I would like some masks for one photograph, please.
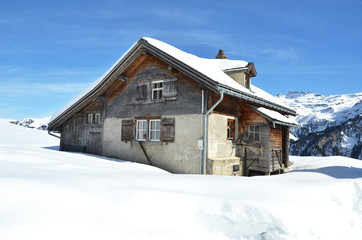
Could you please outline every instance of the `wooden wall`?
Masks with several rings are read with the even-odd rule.
[[[271,171],[277,170],[277,169],[281,168],[280,164],[282,163],[282,147],[283,149],[282,140],[282,129],[280,125],[276,125],[275,128],[272,125],[270,128],[270,165]]]
[[[110,84],[102,89],[102,95],[94,100],[78,112],[66,122],[62,125],[61,149],[67,146],[80,147],[86,147],[86,152],[98,154],[102,155],[103,145],[104,133],[103,123],[106,118],[126,119],[130,118],[156,116],[161,117],[167,115],[201,114],[201,89],[198,83],[162,61],[150,54],[141,54],[122,74],[122,76],[110,80]],[[177,94],[176,98],[169,100],[151,101],[151,81],[168,79],[170,78],[177,79]],[[137,86],[141,83],[147,85],[147,98],[141,101],[136,98]],[[101,113],[101,120],[100,124],[87,124],[87,115],[90,114]]]
[[[183,114],[190,114],[201,113],[201,90],[198,84],[193,80],[167,64],[152,55],[147,54],[145,55],[141,55],[140,59],[134,62],[123,74],[128,80],[117,85],[112,86],[114,89],[109,90],[107,101],[106,118],[129,118],[137,116]],[[177,97],[173,100],[167,100],[155,102],[151,100],[151,80],[162,80],[168,78],[177,78]],[[136,99],[137,85],[141,82],[147,86],[148,97],[144,100],[141,101]]]
[[[102,132],[103,124],[105,113],[105,104],[103,99],[99,99],[92,102],[73,117],[67,122],[64,125],[61,137],[61,150],[65,149],[69,146],[78,147],[85,147],[85,152],[97,154],[102,154]],[[87,124],[87,117],[90,113],[94,114],[96,113],[100,113],[101,117],[99,124]]]
[[[250,166],[249,170],[253,170],[263,172],[269,172],[269,144],[270,140],[269,135],[269,122],[265,118],[254,111],[252,107],[242,102],[239,109],[239,126],[240,136],[241,140],[245,142],[245,145],[238,145],[239,155],[243,161],[245,154],[245,148],[247,152],[247,166],[251,165]],[[258,125],[260,128],[260,135],[261,133],[260,141],[257,141],[248,139],[248,125]]]

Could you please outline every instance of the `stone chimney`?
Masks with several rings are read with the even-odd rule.
[[[223,50],[221,49],[220,49],[216,57],[214,58],[219,59],[227,59],[227,58]]]

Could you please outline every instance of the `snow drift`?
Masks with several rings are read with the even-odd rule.
[[[246,178],[237,177],[188,175],[174,175],[153,167],[144,165],[86,154],[62,152],[57,151],[58,139],[49,136],[46,132],[25,128],[0,120],[0,193],[0,239],[169,239],[362,239],[362,161],[343,157],[291,157],[294,162],[292,171],[282,175]]]

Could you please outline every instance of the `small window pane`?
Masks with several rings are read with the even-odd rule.
[[[93,122],[93,114],[88,114],[87,124],[88,122],[88,124],[92,124]]]
[[[163,94],[163,83],[162,81],[160,82],[156,82],[152,83],[152,100],[162,100]]]
[[[260,141],[260,126],[258,125],[250,125],[249,127],[249,131],[248,135],[250,140],[255,140]]]
[[[160,120],[150,120],[150,140],[153,141],[159,141],[160,139]]]
[[[140,141],[146,141],[147,139],[147,120],[137,120],[136,131],[136,139]]]
[[[100,114],[95,114],[95,119],[94,123],[96,124],[100,124]]]

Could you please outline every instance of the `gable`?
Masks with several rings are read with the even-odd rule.
[[[60,109],[54,114],[49,124],[49,129],[53,129],[63,123],[66,119],[74,114],[95,98],[105,93],[109,94],[110,85],[120,90],[122,84],[118,81],[125,81],[126,70],[131,73],[139,68],[143,61],[147,59],[145,55],[152,55],[161,60],[173,69],[177,69],[177,71],[181,72],[190,78],[196,81],[204,87],[216,92],[223,91],[227,94],[252,102],[256,102],[259,104],[290,114],[295,115],[295,111],[291,109],[286,105],[260,89],[252,85],[249,89],[241,85],[225,74],[216,62],[212,60],[200,58],[194,55],[186,53],[172,46],[157,40],[149,38],[141,38],[124,54],[121,57],[109,70],[86,89]]]
[[[176,69],[172,67],[152,54],[145,54],[139,57],[143,60],[136,59],[134,62],[135,65],[131,64],[122,74],[126,80],[112,90],[108,90],[107,101],[107,117],[111,118],[128,117],[139,117],[151,115],[158,116],[168,114],[191,114],[200,113],[201,105],[201,88],[197,82]],[[162,83],[162,99],[154,99],[153,93],[155,93],[153,86],[156,83]]]

